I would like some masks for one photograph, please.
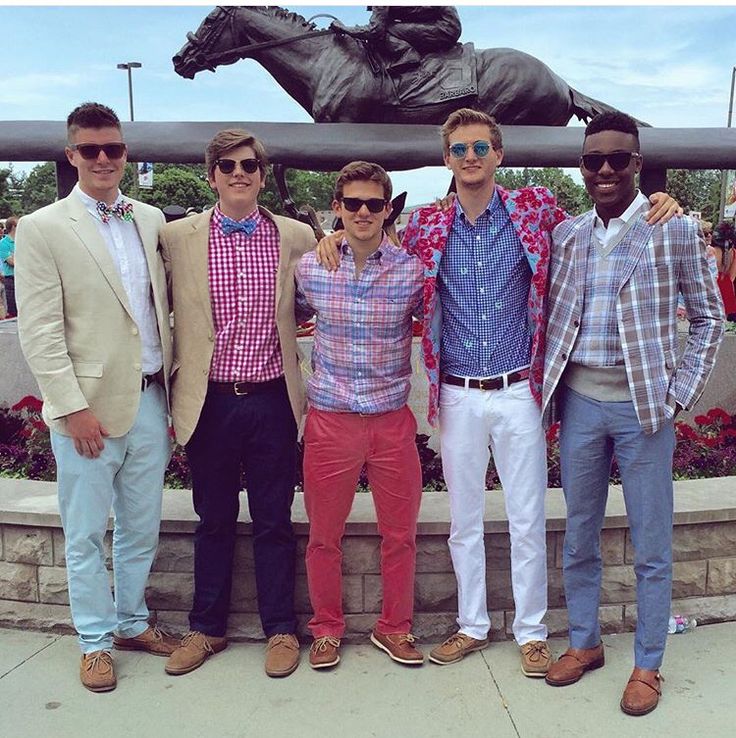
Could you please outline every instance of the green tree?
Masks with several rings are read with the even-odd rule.
[[[140,188],[136,185],[128,190],[132,196],[159,208],[163,208],[169,205],[179,205],[183,207],[195,207],[199,209],[209,207],[214,204],[216,198],[204,175],[204,167],[199,165],[154,164],[153,189],[146,189]],[[132,194],[131,189],[137,189],[137,195]]]
[[[0,169],[0,218],[6,218],[11,215],[21,215],[22,211],[20,201],[20,192],[22,188],[24,177],[23,173],[15,173],[12,164],[8,168]]]
[[[690,211],[699,211],[703,219],[714,223],[718,220],[720,204],[720,196],[721,174],[720,170],[693,170],[676,169],[667,171],[667,193],[677,200],[687,214]]]
[[[287,169],[286,176],[287,187],[290,195],[297,208],[301,208],[306,205],[310,205],[316,210],[328,210],[332,201],[337,173],[331,172],[320,172],[292,169]],[[259,202],[265,207],[278,214],[285,214],[272,171],[268,171],[266,185],[259,198]]]
[[[57,200],[56,173],[54,162],[47,162],[33,167],[23,181],[20,199],[20,204],[23,214],[28,214]]]
[[[559,168],[525,168],[519,170],[511,169],[504,169],[497,171],[495,179],[498,184],[507,189],[517,189],[528,186],[542,186],[548,188],[556,197],[558,205],[571,215],[578,215],[592,208],[592,202],[584,186],[576,183],[574,179]]]

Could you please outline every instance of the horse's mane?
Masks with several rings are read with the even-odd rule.
[[[294,12],[286,10],[279,6],[251,6],[249,10],[283,21],[288,21],[294,24],[310,30],[316,30],[316,25],[307,21],[304,17]]]

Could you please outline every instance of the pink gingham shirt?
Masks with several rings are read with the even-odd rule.
[[[412,316],[422,317],[423,267],[419,259],[384,238],[378,250],[368,258],[360,276],[356,278],[352,251],[343,240],[341,264],[333,273],[316,263],[315,251],[304,254],[296,268],[296,307],[298,320],[316,314],[312,362],[313,373],[307,382],[308,403],[319,410],[368,414],[386,413],[403,407],[409,396],[411,372]]]
[[[257,228],[250,237],[240,231],[225,236],[219,227],[224,215],[216,205],[211,219],[208,250],[209,284],[215,332],[215,345],[209,375],[211,381],[232,382],[239,381],[262,382],[278,378],[283,374],[283,365],[275,319],[276,276],[279,259],[279,235],[275,224],[256,210],[247,217],[257,219]]]

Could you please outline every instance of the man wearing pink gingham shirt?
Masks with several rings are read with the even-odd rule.
[[[253,529],[253,551],[259,614],[267,642],[265,671],[271,677],[287,676],[297,668],[299,657],[294,600],[296,546],[290,518],[295,484],[297,428],[305,405],[297,354],[294,308],[294,268],[302,253],[314,247],[314,235],[306,225],[272,214],[257,204],[258,194],[263,187],[267,160],[263,144],[245,130],[233,129],[218,132],[206,149],[208,180],[220,200],[213,210],[169,224],[161,234],[162,254],[167,271],[175,320],[171,400],[176,439],[185,447],[192,474],[194,507],[201,520],[195,533],[194,600],[190,616],[190,631],[164,667],[169,674],[180,675],[196,669],[211,655],[225,648],[241,482],[245,483]]]

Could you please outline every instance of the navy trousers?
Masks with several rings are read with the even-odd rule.
[[[195,590],[189,628],[213,636],[224,637],[229,612],[234,552],[242,473],[245,478],[249,510],[253,524],[254,563],[259,614],[266,637],[281,633],[295,633],[297,624],[294,608],[295,564],[296,544],[291,522],[291,509],[294,493],[296,465],[296,426],[284,382],[265,390],[238,396],[208,391],[199,421],[186,450],[192,474],[194,508],[200,519],[195,534]]]

